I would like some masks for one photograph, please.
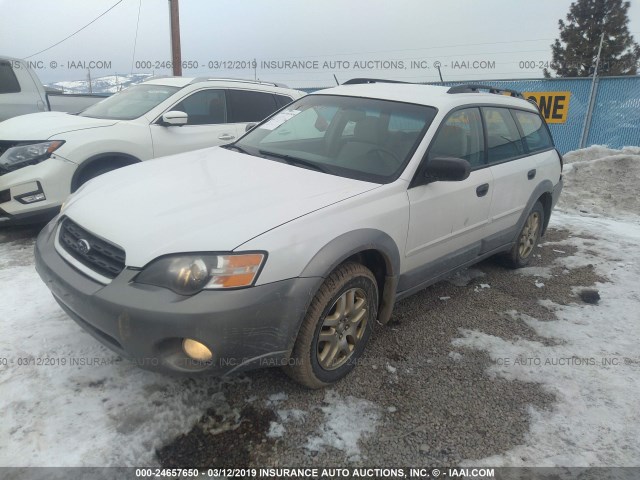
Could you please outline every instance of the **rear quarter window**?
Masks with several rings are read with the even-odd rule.
[[[17,93],[21,91],[19,83],[16,77],[12,67],[11,63],[4,61],[0,63],[0,94]]]
[[[523,139],[530,153],[553,148],[553,141],[547,129],[539,115],[532,112],[528,112],[519,110],[514,110],[513,112],[523,134]]]

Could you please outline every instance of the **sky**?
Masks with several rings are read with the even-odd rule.
[[[443,80],[478,80],[520,78],[539,78],[551,59],[550,45],[558,35],[558,20],[567,16],[571,0],[359,0],[180,0],[180,11],[183,75],[252,78],[283,83],[293,87],[318,87],[334,85],[334,74],[340,81],[363,76],[411,81],[435,81],[439,79],[435,63],[439,62]],[[105,75],[135,73],[170,74],[169,2],[165,0],[55,0],[0,0],[0,55],[28,59],[43,82],[86,79],[89,70],[93,78]],[[631,30],[636,40],[640,41],[640,1],[634,0],[629,13]],[[53,48],[48,48],[85,26],[115,4],[114,8],[83,30]]]

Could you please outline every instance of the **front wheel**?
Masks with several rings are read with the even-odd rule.
[[[355,367],[357,360],[362,354],[370,336],[377,316],[378,292],[376,280],[370,270],[360,264],[349,262],[338,267],[324,282],[313,299],[304,319],[285,372],[296,381],[310,388],[321,388],[337,381],[345,376]]]
[[[532,258],[536,246],[541,236],[544,223],[544,208],[540,202],[536,202],[529,213],[515,243],[512,248],[507,257],[507,262],[510,267],[515,268],[520,268],[528,265]]]

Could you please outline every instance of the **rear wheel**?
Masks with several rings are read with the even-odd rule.
[[[363,352],[373,329],[377,314],[378,292],[376,281],[371,271],[362,265],[349,262],[338,267],[325,281],[312,301],[304,319],[285,372],[296,381],[310,388],[321,388],[337,381],[345,376],[354,368]]]
[[[509,266],[513,268],[520,268],[528,265],[532,258],[536,246],[541,236],[544,223],[544,208],[540,202],[536,202],[526,219],[516,241],[506,259]]]

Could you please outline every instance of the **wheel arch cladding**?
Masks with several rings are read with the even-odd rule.
[[[538,200],[542,203],[545,216],[542,230],[541,235],[544,235],[548,226],[551,214],[552,206],[552,194],[549,192],[545,192],[540,196]]]
[[[391,315],[395,298],[400,267],[400,253],[395,241],[385,232],[374,229],[361,229],[343,234],[332,240],[317,252],[301,273],[300,277],[320,277],[325,278],[341,264],[348,260],[356,261],[364,265],[372,271],[378,283],[379,299],[378,320],[382,323],[387,323]]]
[[[545,231],[549,221],[551,209],[552,199],[553,185],[551,181],[547,179],[545,179],[536,186],[529,199],[526,206],[521,215],[518,221],[516,231],[516,235],[513,240],[514,242],[517,240],[517,236],[522,229],[530,211],[536,202],[540,201],[542,203],[545,216],[543,227],[542,235]]]
[[[74,173],[71,183],[71,191],[73,192],[79,188],[79,182],[82,175],[89,169],[107,162],[112,162],[118,164],[117,168],[142,162],[141,160],[132,155],[120,152],[104,152],[106,153],[101,153],[88,158],[80,164]]]

